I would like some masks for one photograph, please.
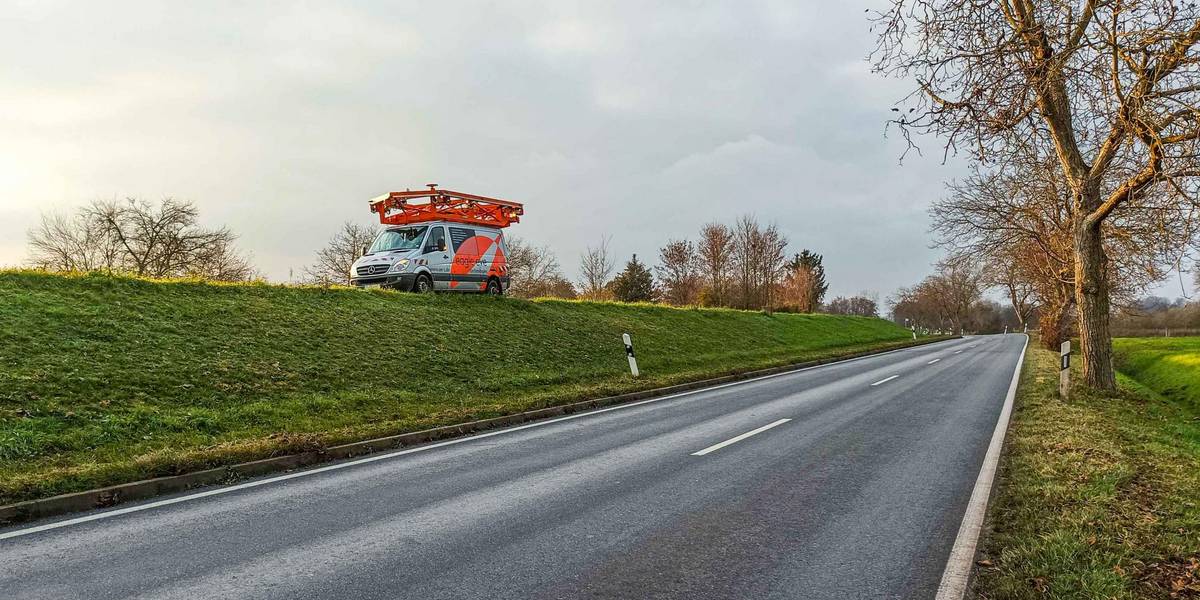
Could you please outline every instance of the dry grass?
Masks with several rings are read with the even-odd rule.
[[[1056,398],[1057,355],[1031,345],[1025,366],[997,494],[989,515],[993,529],[983,547],[989,566],[981,567],[976,587],[982,598],[1200,598],[1200,420],[1194,403],[1168,399],[1123,376],[1120,394],[1110,395],[1076,391],[1067,403]]]

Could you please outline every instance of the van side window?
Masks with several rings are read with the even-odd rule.
[[[454,250],[457,252],[463,243],[467,240],[475,236],[474,230],[470,229],[454,227],[449,227],[450,235]]]
[[[432,252],[440,250],[446,246],[446,241],[444,228],[440,226],[432,228],[427,241],[424,252]]]

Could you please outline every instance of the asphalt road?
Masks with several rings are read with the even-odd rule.
[[[933,598],[1026,338],[1010,335],[962,339],[500,431],[288,479],[255,481],[258,485],[0,540],[0,598],[686,598]]]

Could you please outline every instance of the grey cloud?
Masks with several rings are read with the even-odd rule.
[[[922,276],[937,254],[927,248],[925,205],[941,193],[943,180],[962,172],[957,160],[942,166],[940,152],[899,165],[900,142],[883,138],[883,122],[907,85],[873,76],[863,60],[872,42],[862,5],[813,1],[698,3],[592,2],[230,3],[23,3],[9,14],[0,48],[7,57],[0,92],[21,110],[0,116],[0,154],[17,158],[12,175],[1,172],[0,264],[22,260],[24,233],[44,207],[68,207],[97,197],[173,195],[197,201],[208,221],[231,225],[268,274],[279,280],[310,261],[314,251],[344,218],[369,222],[365,200],[384,191],[436,182],[451,188],[526,201],[527,217],[512,233],[553,246],[570,273],[583,246],[609,234],[622,259],[633,252],[652,259],[664,238],[693,236],[702,223],[750,212],[784,227],[796,251],[805,246],[825,254],[835,295],[873,289],[885,294]]]

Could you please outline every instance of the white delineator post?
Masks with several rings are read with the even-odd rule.
[[[912,328],[912,335],[914,340],[918,339],[917,338],[917,334],[915,330],[915,324]]]
[[[634,377],[640,376],[630,336],[628,333],[624,333],[622,337],[631,372]]]
[[[1070,360],[1071,344],[1069,340],[1062,342],[1060,350],[1060,371],[1059,394],[1062,399],[1067,399],[1069,390],[1069,378]]]

